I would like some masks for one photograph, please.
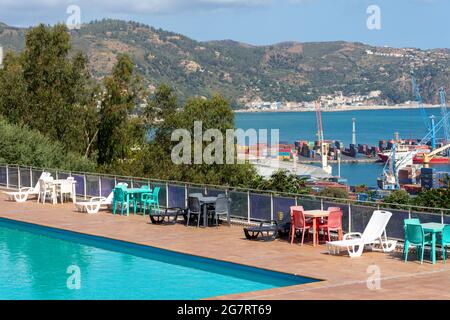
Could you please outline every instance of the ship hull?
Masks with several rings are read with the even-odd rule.
[[[448,164],[449,162],[449,158],[445,157],[436,157],[432,159],[431,158],[430,164]],[[423,164],[423,157],[417,156],[413,158],[413,163],[416,164]],[[387,162],[389,158],[389,156],[385,154],[379,153],[378,156],[382,162]]]

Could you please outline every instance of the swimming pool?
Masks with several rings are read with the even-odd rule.
[[[131,243],[39,226],[0,218],[0,299],[92,299],[111,300],[116,299],[157,300],[175,300],[198,299],[230,294],[254,291],[313,282],[319,280],[259,269],[160,249]]]

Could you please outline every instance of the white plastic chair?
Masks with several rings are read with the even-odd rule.
[[[22,203],[27,201],[30,197],[31,196],[39,196],[40,190],[39,180],[47,178],[51,176],[51,174],[47,172],[42,172],[42,173],[35,186],[30,188],[31,187],[24,187],[19,189],[19,191],[15,192],[3,192],[10,198],[8,199],[13,200],[19,203]]]
[[[72,177],[70,177],[66,179],[66,182],[62,183],[60,186],[59,190],[61,202],[62,204],[64,200],[64,195],[70,195],[70,196],[72,199],[74,195],[73,192],[74,185],[73,187],[74,182],[74,178]]]
[[[327,246],[329,253],[335,253],[340,251],[340,248],[346,248],[350,257],[357,257],[361,256],[366,245],[371,245],[373,251],[392,252],[396,248],[397,241],[387,239],[386,231],[386,227],[392,215],[391,212],[378,210],[373,212],[372,216],[367,225],[363,233],[348,233],[344,235],[344,240],[327,242]],[[374,247],[379,245],[379,248]]]
[[[53,184],[53,179],[52,177],[48,177],[43,179],[39,179],[39,184],[40,188],[38,198],[38,203],[42,198],[42,203],[45,203],[47,196],[50,195],[53,204],[54,202],[55,204],[56,196],[56,192],[55,187]]]

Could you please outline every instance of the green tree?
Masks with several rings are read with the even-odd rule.
[[[104,79],[104,92],[100,103],[99,120],[99,126],[97,142],[98,152],[98,163],[101,165],[110,165],[114,162],[119,162],[128,158],[131,154],[132,149],[142,142],[143,136],[143,128],[138,120],[139,125],[134,121],[130,121],[130,118],[141,97],[140,79],[134,75],[134,66],[131,58],[127,55],[120,55],[113,69],[112,75]],[[137,130],[139,126],[141,130]]]
[[[400,204],[406,205],[411,204],[411,198],[409,194],[404,190],[396,190],[392,192],[388,195],[388,196],[383,199],[383,202],[387,204]],[[391,205],[388,207],[395,208],[402,208],[405,206],[401,206]]]
[[[424,190],[418,194],[418,196],[413,200],[413,204],[424,207],[433,208],[441,208],[450,209],[450,189],[446,188],[441,188],[443,189],[438,189]]]
[[[253,184],[253,188],[263,190],[280,191],[278,192],[301,194],[306,194],[310,192],[310,188],[306,186],[306,178],[300,178],[293,174],[289,173],[289,171],[280,169],[271,175],[270,179],[263,179],[262,177],[258,176],[254,179]]]
[[[332,187],[328,187],[318,192],[318,194],[319,196],[332,198],[343,199],[347,199],[349,198],[349,194],[348,191],[341,188]]]

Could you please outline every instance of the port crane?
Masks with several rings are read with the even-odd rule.
[[[443,87],[441,87],[439,91],[439,95],[441,108],[441,112],[442,118],[443,118],[447,117],[448,111],[448,110],[446,102],[446,95],[445,91]],[[445,144],[446,144],[450,143],[450,128],[449,123],[447,120],[444,124],[444,128]],[[447,155],[449,155],[449,151],[447,148]]]
[[[328,165],[327,151],[327,147],[324,141],[323,127],[322,116],[321,107],[321,103],[318,99],[315,104],[316,113],[317,127],[318,132],[317,130],[318,139],[320,146],[320,152],[321,158],[322,168],[326,173],[331,174],[332,172],[332,167]]]
[[[396,190],[400,189],[400,186],[398,178],[398,174],[399,170],[408,165],[413,164],[413,160],[419,151],[418,149],[412,150],[405,156],[401,159],[397,159],[396,156],[397,144],[395,143],[392,148],[389,157],[388,161],[386,163],[381,176],[378,180],[380,188],[384,190]],[[436,124],[434,130],[429,131],[423,138],[419,143],[419,145],[424,145],[428,143],[435,135],[435,131],[442,129],[445,123],[449,123],[450,113],[446,113],[444,117]],[[436,149],[427,155],[429,159],[426,159],[424,153],[424,164],[426,160],[429,163],[431,159],[439,153],[444,151],[450,149],[450,143],[440,148]]]
[[[412,88],[416,101],[418,105],[424,122],[428,132],[431,133],[431,145],[432,149],[435,149],[436,145],[436,131],[434,123],[434,118],[433,116],[429,117],[425,109],[420,91],[420,89],[419,85],[418,85],[413,71],[411,71],[411,74]]]

